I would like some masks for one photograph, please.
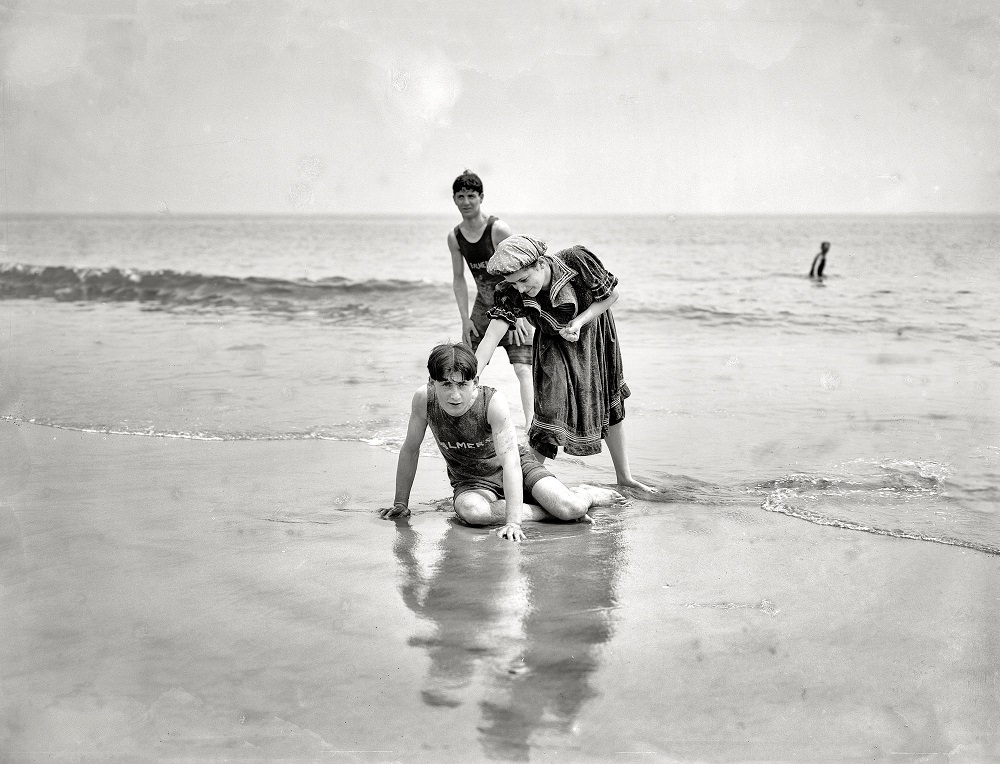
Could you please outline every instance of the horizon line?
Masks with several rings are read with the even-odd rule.
[[[145,217],[149,218],[232,217],[332,218],[453,218],[454,212],[385,212],[363,211],[341,212],[289,211],[215,211],[195,212],[127,211],[1,210],[0,217]],[[583,218],[606,217],[633,218],[677,218],[734,217],[758,218],[779,217],[981,217],[1000,216],[999,210],[944,211],[860,212],[636,212],[538,212],[523,211],[504,212],[503,217],[518,216],[553,218]]]

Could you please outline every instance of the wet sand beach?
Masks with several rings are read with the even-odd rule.
[[[972,550],[824,527],[761,510],[758,496],[710,506],[676,497],[595,512],[595,525],[531,525],[521,546],[454,523],[437,502],[449,495],[440,459],[424,457],[414,492],[415,516],[400,524],[379,520],[374,511],[390,492],[395,454],[365,444],[315,441],[220,442],[91,433],[0,421],[0,606],[0,745],[4,761],[803,761],[990,761],[999,756],[1000,558]],[[569,483],[586,479],[584,466],[557,463]]]
[[[440,3],[24,0],[0,8],[0,764],[428,762],[717,763],[768,762],[1000,763],[1000,56],[1000,15],[978,2],[636,2]],[[585,326],[577,377],[614,377],[615,454],[559,455],[545,466],[568,485],[604,485],[626,473],[658,491],[593,511],[593,523],[526,523],[520,545],[457,522],[436,437],[425,434],[408,519],[386,521],[399,453],[412,454],[411,406],[435,345],[472,340],[469,321],[498,297],[482,275],[508,234],[544,241],[548,266],[519,281],[546,306],[530,350],[535,389],[528,391],[519,353],[498,349],[478,379],[505,398],[519,439],[563,402],[570,422],[595,416],[593,384],[560,385],[543,334],[586,317],[608,340],[593,354]],[[593,254],[562,270],[549,257],[580,246]],[[477,454],[481,433],[441,444]],[[603,414],[583,440],[605,432]]]

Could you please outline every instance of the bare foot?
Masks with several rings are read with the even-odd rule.
[[[606,506],[624,505],[628,503],[627,497],[612,489],[586,484],[580,484],[575,490],[585,495],[591,503],[591,507]]]
[[[637,490],[648,493],[655,493],[659,491],[657,489],[646,485],[632,478],[625,480],[619,480],[618,485],[625,487],[637,489]]]

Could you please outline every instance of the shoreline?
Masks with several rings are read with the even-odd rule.
[[[419,510],[408,522],[383,522],[373,511],[391,496],[396,456],[365,444],[330,441],[221,442],[111,436],[0,422],[0,561],[0,604],[7,615],[0,630],[0,745],[16,761],[154,759],[308,761],[332,755],[354,761],[459,761],[559,756],[578,761],[632,760],[716,761],[885,758],[979,761],[1000,756],[1000,638],[1000,558],[962,549],[815,525],[744,504],[705,505],[678,500],[596,512],[594,525],[531,524],[521,546],[454,523],[434,503],[450,495],[442,465],[423,459],[412,495]],[[571,483],[586,470],[568,463],[558,474]]]

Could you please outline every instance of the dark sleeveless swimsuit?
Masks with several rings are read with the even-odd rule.
[[[480,336],[472,338],[473,350],[477,348],[491,320],[485,313],[494,306],[494,291],[496,286],[504,280],[502,276],[488,274],[487,265],[495,250],[492,239],[492,230],[497,217],[489,216],[486,226],[478,241],[470,243],[462,233],[460,226],[455,226],[454,231],[461,255],[471,270],[477,289],[477,294],[470,317]],[[509,362],[530,365],[532,361],[531,344],[513,345],[509,343],[506,333],[499,344],[507,351]]]
[[[448,477],[453,489],[453,496],[457,498],[461,493],[479,488],[491,491],[499,498],[503,498],[502,466],[494,445],[492,429],[488,421],[487,411],[495,389],[488,386],[480,386],[477,399],[466,413],[457,417],[450,415],[439,406],[433,383],[428,383],[427,419],[431,432],[446,463]],[[531,488],[544,477],[552,475],[534,457],[524,445],[519,447],[524,487],[524,501],[531,502]]]

